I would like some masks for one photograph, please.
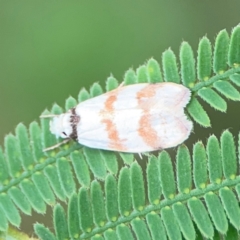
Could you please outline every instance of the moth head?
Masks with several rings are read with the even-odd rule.
[[[71,113],[64,113],[66,114],[61,114],[57,116],[53,117],[53,118],[50,122],[50,130],[52,134],[56,135],[56,137],[66,138],[70,138],[70,136],[72,133],[72,127],[70,119],[71,115]]]

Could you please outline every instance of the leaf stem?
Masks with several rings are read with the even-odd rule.
[[[192,88],[191,89],[192,92],[196,92],[202,88],[205,87],[209,86],[215,82],[219,80],[226,79],[224,78],[229,78],[230,76],[231,75],[235,73],[240,73],[240,67],[236,67],[238,68],[233,68],[228,70],[222,74],[216,75],[210,78],[206,81],[203,81],[198,83]]]

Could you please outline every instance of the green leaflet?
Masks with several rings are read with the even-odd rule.
[[[66,101],[65,104],[65,110],[67,111],[72,108],[76,106],[77,104],[77,100],[70,96]]]
[[[189,104],[188,104],[187,108],[188,112],[193,119],[195,121],[199,124],[204,127],[209,127],[211,126],[209,117],[205,111],[202,106],[196,98],[193,98]]]
[[[83,150],[84,155],[89,166],[94,174],[96,178],[100,179],[104,179],[105,178],[107,173],[105,164],[104,163],[103,159],[100,153],[100,150],[94,149],[92,149],[84,147]]]
[[[148,231],[147,227],[144,221],[139,218],[134,219],[131,223],[132,227],[132,228],[134,232],[137,237],[137,239],[142,240],[151,240],[150,235]]]
[[[222,175],[223,177],[222,170],[222,159],[221,152],[218,140],[214,135],[213,135],[208,138],[206,150],[208,157],[208,162],[209,176],[211,183],[220,183],[222,180]]]
[[[91,185],[91,195],[93,211],[94,223],[98,226],[100,227],[104,225],[106,221],[105,210],[104,200],[103,193],[101,186],[98,181],[93,181]]]
[[[34,210],[39,213],[45,213],[46,211],[46,206],[44,200],[36,187],[33,182],[28,179],[24,179],[20,184],[20,186],[21,190],[26,197],[29,202]]]
[[[135,210],[140,211],[142,210],[145,204],[145,196],[144,183],[142,171],[141,167],[135,162],[131,165],[130,172],[131,184],[132,190],[132,194],[133,206]]]
[[[148,192],[148,198],[152,205],[153,204],[158,204],[161,194],[161,188],[159,172],[159,159],[154,156],[151,156],[149,159],[149,163],[147,166],[147,174]]]
[[[159,164],[160,174],[160,178],[162,189],[163,194],[165,198],[169,198],[170,199],[174,198],[174,197],[176,193],[176,188],[174,178],[173,168],[172,163],[170,157],[167,152],[163,151],[162,151],[159,156]]]
[[[228,61],[229,65],[235,67],[239,66],[240,62],[240,29],[239,25],[235,27],[232,32],[230,42],[228,57]]]
[[[225,178],[232,179],[234,179],[236,176],[237,171],[236,152],[234,141],[232,134],[227,130],[222,133],[220,141],[221,141],[221,153],[223,161],[223,171]]]
[[[6,231],[6,228],[7,230],[9,226],[8,225],[8,220],[6,215],[9,213],[5,214],[0,208],[1,219],[0,224],[0,229],[2,232]]]
[[[118,201],[117,194],[118,196],[117,182],[115,178],[112,175],[108,175],[105,182],[105,186],[106,209],[106,213],[108,221],[114,222],[117,220],[118,214]]]
[[[217,110],[224,112],[226,112],[227,108],[227,104],[225,100],[212,89],[210,88],[203,88],[198,91],[198,95],[211,106]]]
[[[129,239],[129,240],[133,240],[134,238],[132,234],[130,229],[125,225],[124,224],[120,224],[117,228],[117,233],[118,237],[122,240]]]
[[[16,208],[10,198],[7,194],[1,194],[0,197],[0,208],[5,215],[9,222],[14,225],[14,226],[19,227],[21,220],[18,210]],[[6,222],[4,218],[4,224],[0,224],[3,225],[1,226],[6,225]]]
[[[74,238],[78,238],[80,234],[79,232],[79,228],[80,222],[79,224],[78,206],[78,197],[76,193],[75,193],[70,197],[69,201],[68,214],[68,226],[69,234],[74,240]]]
[[[107,170],[111,173],[116,175],[118,172],[118,163],[116,155],[115,156],[114,152],[110,151],[100,151],[100,153],[103,159]]]
[[[177,178],[178,190],[179,192],[184,193],[188,193],[191,191],[192,187],[192,174],[191,159],[190,154],[188,148],[184,145],[180,146],[179,145],[176,157]]]
[[[139,69],[138,67],[136,71],[137,75],[137,82],[140,83],[144,83],[149,82],[149,77],[147,69],[147,66],[143,65],[144,66],[140,66]]]
[[[91,97],[95,97],[101,95],[103,92],[102,88],[98,83],[94,83],[91,87],[90,90],[90,95]]]
[[[129,216],[132,210],[132,191],[130,177],[130,171],[128,168],[124,167],[125,168],[122,168],[119,175],[118,186],[119,191],[118,192],[119,211],[122,216]]]
[[[48,205],[54,205],[55,203],[55,197],[46,178],[45,177],[41,172],[37,172],[32,175],[32,180],[34,184],[39,192],[42,198]]]
[[[216,90],[217,90],[227,98],[228,98],[234,101],[240,101],[240,94],[238,90],[232,86],[229,82],[220,80],[218,81],[213,84],[214,88],[216,88]]]
[[[134,155],[130,153],[119,153],[121,157],[125,164],[130,165],[134,160]]]
[[[195,60],[193,55],[193,51],[191,47],[187,42],[183,42],[181,45],[180,49],[180,53],[181,71],[181,75],[183,84],[188,87],[193,87],[196,80],[195,64]]]
[[[82,187],[79,191],[78,196],[78,213],[80,221],[80,224],[82,231],[87,233],[92,231],[93,226],[93,221],[92,212],[91,201],[90,199],[88,190],[86,188]]]
[[[107,230],[104,234],[105,239],[108,240],[118,240],[118,236],[117,236],[116,232],[111,229]]]
[[[69,197],[75,192],[75,183],[73,178],[72,169],[71,171],[71,166],[67,159],[62,157],[62,158],[57,159],[57,165],[59,180],[63,190],[64,190],[66,196]]]
[[[58,172],[58,170],[56,166],[54,165],[48,165],[48,166],[44,168],[44,173],[50,184],[55,194],[60,200],[64,201],[66,197],[65,193],[63,189],[63,187],[60,183]]]
[[[37,234],[41,239],[56,240],[56,238],[53,234],[49,229],[44,227],[42,224],[37,223],[34,225],[34,229]]]
[[[236,197],[232,191],[227,187],[225,187],[221,189],[219,194],[224,208],[229,219],[231,224],[237,229],[239,230],[240,226],[240,210],[238,206],[238,201]]]
[[[119,84],[117,80],[117,79],[112,76],[111,76],[107,78],[106,83],[106,90],[109,91],[113,90],[117,88]]]
[[[0,148],[0,181],[3,186],[8,183],[8,180],[10,176],[9,175],[7,163],[3,154],[2,148]]]
[[[188,207],[191,214],[199,230],[200,230],[204,237],[208,238],[212,238],[214,234],[214,230],[211,222],[209,216],[205,207],[201,201],[195,197],[188,200]]]
[[[82,88],[79,93],[78,96],[78,102],[81,102],[86,100],[90,98],[90,95],[88,91],[84,88]]]
[[[177,66],[176,57],[172,50],[171,49],[167,49],[162,55],[162,61],[164,73],[164,80],[167,82],[171,82],[180,83],[180,79],[178,67]]]
[[[162,219],[167,233],[170,239],[181,239],[181,234],[180,229],[177,223],[177,221],[175,217],[171,208],[170,207],[166,207],[162,209],[161,212]]]
[[[227,65],[228,52],[229,46],[229,36],[226,30],[221,30],[223,31],[220,31],[216,38],[215,43],[214,49],[213,66],[213,71],[218,74],[221,74],[225,72],[228,66]]]
[[[196,235],[192,220],[191,221],[191,217],[185,205],[179,202],[173,205],[173,212],[178,224],[181,231],[183,235],[186,239],[195,239],[196,237]]]
[[[163,225],[162,221],[158,214],[154,212],[150,212],[152,213],[147,214],[146,219],[149,226],[149,230],[151,234],[152,239],[154,240],[163,239],[161,240],[166,240],[167,238],[164,226]]]
[[[20,152],[17,140],[12,134],[9,134],[5,139],[5,146],[7,158],[7,161],[9,169],[9,174],[10,174],[12,178],[19,177],[21,170],[21,163]]]
[[[89,187],[90,185],[90,174],[88,166],[84,157],[82,153],[78,151],[75,150],[75,151],[71,153],[70,157],[76,174],[76,178],[77,177],[80,184],[84,186]]]
[[[32,158],[32,155],[30,147],[30,143],[28,135],[27,129],[24,125],[20,123],[16,128],[16,134],[19,144],[21,155],[20,154],[22,164],[25,170],[32,170],[34,163],[35,165],[34,158]]]
[[[201,81],[205,81],[209,79],[211,75],[212,65],[212,55],[211,44],[208,38],[207,37],[203,37],[200,41],[199,43],[198,50],[198,56],[197,67],[197,71],[198,79]]]
[[[193,150],[193,174],[195,186],[200,189],[202,189],[206,187],[207,182],[208,178],[207,173],[207,165],[206,160],[207,162],[206,153],[203,144],[200,142],[198,142],[194,145]]]
[[[131,69],[130,69],[125,73],[124,78],[124,84],[128,85],[133,84],[135,84],[137,81],[137,79],[135,71]]]
[[[204,198],[208,209],[209,211],[209,213],[216,228],[220,233],[225,235],[227,231],[228,227],[228,224],[227,219],[225,214],[224,209],[222,205],[218,196],[212,192],[210,192],[206,194]]]
[[[24,213],[28,215],[32,214],[31,213],[31,208],[30,203],[29,203],[24,195],[20,189],[16,187],[11,187],[8,191],[8,193],[10,197],[18,208]],[[1,216],[3,216],[2,214]]]
[[[235,74],[230,75],[230,79],[233,83],[239,87],[240,85],[240,74],[235,73]]]
[[[32,157],[37,164],[38,160],[40,162],[44,161],[44,154],[42,150],[41,128],[37,122],[32,122],[29,127],[30,139],[30,141],[32,149],[32,154],[31,159]]]
[[[93,237],[92,236],[91,240],[104,240],[103,236],[99,235],[97,235]]]
[[[68,230],[66,218],[64,210],[62,206],[58,204],[57,204],[55,208],[54,209],[54,226],[57,238],[58,239],[66,239],[68,236],[69,235]]]
[[[147,69],[149,78],[149,82],[151,83],[154,83],[163,82],[161,70],[159,65],[157,61],[152,58],[152,59],[149,60],[147,64]]]

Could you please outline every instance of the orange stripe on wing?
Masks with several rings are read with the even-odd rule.
[[[157,133],[151,124],[151,116],[150,109],[157,99],[154,98],[156,94],[156,85],[152,84],[149,84],[140,91],[137,94],[137,98],[139,107],[143,110],[142,115],[140,119],[138,125],[139,123],[138,133],[145,143],[149,146],[156,150],[160,148],[160,143],[161,141]]]
[[[106,99],[105,103],[105,107],[104,110],[109,113],[112,113],[114,110],[114,106],[113,106],[117,99],[116,95],[108,95],[110,96]]]
[[[154,98],[156,94],[156,85],[154,84],[149,84],[138,92],[136,96],[137,100],[138,100],[138,104],[139,108],[144,109],[142,110],[147,110],[152,107],[156,99]]]
[[[105,124],[109,140],[109,148],[113,149],[117,149],[119,151],[124,151],[125,149],[120,138],[119,139],[119,134],[117,130],[116,126],[113,122],[114,116],[114,103],[116,102],[117,98],[116,94],[112,95],[109,94],[108,98],[106,99],[104,109],[100,111],[101,121],[101,123]]]
[[[151,125],[151,115],[146,111],[144,111],[143,114],[144,115],[140,118],[139,123],[138,133],[143,140],[146,144],[154,149],[159,149],[161,144],[161,140],[158,135],[154,128]]]
[[[154,84],[151,84],[147,85],[141,90],[137,93],[137,99],[145,98],[149,98],[147,99],[154,97],[156,93],[156,85]],[[159,84],[158,87],[159,89]]]

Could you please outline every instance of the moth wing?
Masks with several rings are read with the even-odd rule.
[[[171,83],[161,83],[157,84],[138,84],[122,87],[110,92],[86,101],[80,104],[76,108],[76,112],[80,117],[80,122],[77,128],[79,143],[94,148],[96,148],[126,152],[146,152],[176,146],[185,140],[188,136],[192,128],[192,123],[186,119],[183,109],[189,100],[190,96],[190,91],[182,85]]]
[[[137,122],[141,114],[141,110],[136,108],[130,110],[128,109],[122,110],[118,110],[114,111],[114,116],[111,117],[111,119],[107,118],[100,118],[98,112],[93,111],[88,109],[82,114],[81,121],[77,128],[78,136],[78,140],[80,144],[93,148],[96,148],[110,150],[125,152],[133,152],[128,150],[128,144],[127,139],[133,134],[137,137]]]
[[[108,99],[112,101],[114,110],[119,110],[136,108],[140,108],[145,106],[150,107],[154,106],[162,108],[173,108],[171,107],[180,108],[185,107],[189,101],[191,93],[188,88],[187,88],[182,85],[168,82],[158,83],[154,84],[144,83],[129,85],[121,87],[96,97],[87,100],[79,104],[79,108],[93,109],[94,111],[105,108]]]
[[[114,109],[117,110],[138,108],[143,109],[149,109],[155,107],[155,108],[164,109],[180,109],[184,108],[189,101],[191,93],[190,90],[182,85],[168,82],[168,83],[164,82],[166,83],[146,84],[147,83],[131,85],[117,89],[117,100],[114,104]]]
[[[125,146],[126,152],[146,152],[173,147],[174,147],[180,144],[188,138],[192,129],[192,122],[188,120],[186,116],[183,111],[172,111],[164,110],[160,112],[156,109],[152,108],[151,111],[145,114],[139,115],[137,120],[134,111],[130,112],[125,112],[126,117],[122,116],[122,121],[128,122],[128,124],[123,124],[119,126],[118,130],[119,134],[119,138],[123,140],[123,145]],[[136,119],[139,124],[136,124],[135,120]]]
[[[180,144],[186,140],[189,136],[191,132],[193,126],[192,121],[188,120],[182,109],[171,111],[168,110],[160,112],[152,113],[147,117],[149,119],[150,125],[153,127],[149,129],[143,127],[144,131],[142,134],[146,139],[145,142],[153,143],[152,145],[154,148],[154,143],[157,142],[156,148],[162,149],[174,147]],[[151,139],[151,135],[148,134],[148,130],[156,133],[156,139]]]
[[[99,125],[97,124],[94,129],[92,122],[88,122],[90,128],[86,131],[86,124],[84,127],[79,133],[79,142],[84,145],[89,147],[110,150],[126,152],[146,152],[173,147],[174,147],[180,144],[188,138],[192,128],[192,122],[187,119],[183,112],[179,112],[165,111],[160,112],[158,111],[142,115],[141,112],[136,110],[125,110],[121,113],[117,112],[113,124],[117,128],[112,127],[111,134],[117,139],[111,140],[105,126],[103,124]],[[117,124],[120,120],[122,124]]]

